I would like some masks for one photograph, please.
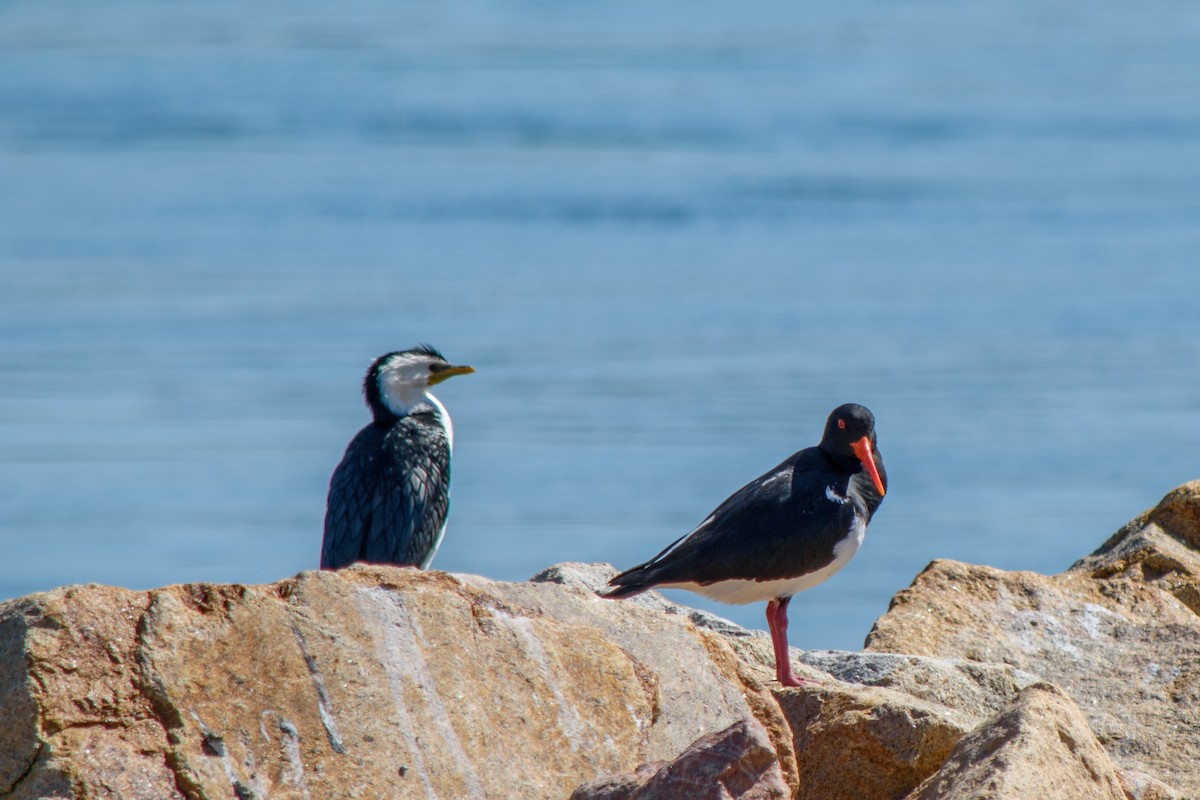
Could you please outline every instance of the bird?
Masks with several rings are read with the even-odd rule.
[[[448,508],[453,429],[448,411],[428,389],[452,376],[473,373],[473,367],[453,365],[431,345],[423,345],[382,355],[372,361],[363,381],[363,394],[374,419],[354,436],[332,476],[328,493],[320,565],[322,569],[336,569],[358,562],[428,568],[444,536]]]
[[[789,661],[787,634],[787,607],[793,595],[817,585],[841,570],[862,545],[867,526],[886,494],[887,476],[877,445],[873,413],[861,404],[849,403],[836,407],[827,418],[820,444],[797,452],[732,494],[697,526],[654,557],[613,577],[606,598],[627,598],[656,587],[682,588],[725,603],[738,604],[767,601],[766,616],[775,656],[776,678],[782,686],[797,686],[813,682],[796,677]]]

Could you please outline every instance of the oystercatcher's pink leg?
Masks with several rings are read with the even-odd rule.
[[[775,655],[777,680],[785,687],[795,687],[805,685],[816,685],[816,681],[795,676],[790,663],[787,635],[788,620],[787,615],[787,608],[791,597],[779,598],[768,602],[766,614]]]

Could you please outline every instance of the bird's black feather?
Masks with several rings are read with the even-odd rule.
[[[855,512],[853,504],[832,502],[826,495],[828,472],[814,470],[817,466],[827,467],[827,459],[816,447],[802,450],[733,494],[691,533],[659,556],[612,579],[618,587],[630,583],[649,585],[690,581],[704,585],[727,579],[769,580],[794,577],[822,568],[832,562],[834,545],[846,536]],[[827,487],[845,497],[849,476],[843,477],[842,484]]]
[[[430,344],[426,343],[422,343],[406,352],[423,355],[445,362],[447,361],[443,354]]]
[[[635,595],[656,585],[690,583],[704,586],[727,580],[766,581],[795,578],[826,567],[835,559],[834,547],[849,535],[857,516],[865,526],[883,500],[850,447],[850,442],[867,435],[874,443],[873,416],[863,407],[849,403],[836,409],[829,419],[820,445],[799,451],[731,495],[696,528],[651,559],[616,576],[609,583],[616,588],[606,596],[617,598]],[[874,461],[886,487],[886,473],[877,452]]]
[[[351,442],[331,481],[320,567],[333,570],[357,561],[426,567],[434,552],[449,508],[450,452],[444,426],[435,413],[418,413],[399,418],[389,426],[374,424],[364,427]]]

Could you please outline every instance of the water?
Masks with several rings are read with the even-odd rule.
[[[1013,569],[1059,572],[1177,484],[1200,476],[1200,8],[1189,2],[1071,4],[1024,1],[980,7],[948,3],[575,4],[211,3],[189,6],[128,0],[114,4],[8,2],[0,6],[0,513],[0,598],[82,581],[144,588],[182,581],[270,582],[316,565],[328,475],[365,417],[357,386],[372,356],[427,340],[479,372],[440,387],[457,431],[451,527],[434,567],[518,580],[563,559],[636,564],[687,530],[738,486],[819,437],[825,414],[843,400],[873,408],[892,486],[859,554],[843,573],[792,603],[794,644],[855,649],[890,598],[933,558],[948,557]],[[682,593],[677,597],[762,629],[762,606],[720,607]]]

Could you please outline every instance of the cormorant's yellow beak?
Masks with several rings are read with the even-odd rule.
[[[469,374],[475,372],[473,367],[464,365],[458,366],[449,366],[437,368],[431,373],[428,379],[428,385],[432,386],[441,382],[455,375]]]

